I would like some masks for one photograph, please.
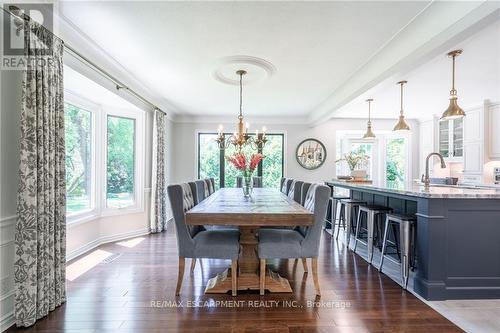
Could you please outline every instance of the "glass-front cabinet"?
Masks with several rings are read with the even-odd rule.
[[[442,155],[447,159],[463,159],[463,140],[464,136],[463,125],[463,118],[459,118],[457,119],[447,120],[443,121],[439,121],[439,134],[439,140],[438,144],[439,152]]]

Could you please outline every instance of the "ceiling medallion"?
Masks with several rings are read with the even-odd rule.
[[[251,56],[239,55],[221,58],[216,62],[212,71],[212,75],[214,79],[225,84],[236,85],[240,84],[239,78],[235,78],[234,73],[238,70],[245,70],[246,72],[244,85],[247,85],[252,83],[270,78],[276,71],[276,67],[268,61],[261,58]]]

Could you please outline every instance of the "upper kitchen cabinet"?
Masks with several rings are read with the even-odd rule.
[[[464,134],[464,122],[462,118],[458,118],[460,119],[456,119],[441,121],[438,122],[438,145],[439,153],[446,159],[451,162],[461,162],[463,159],[464,150],[463,152]]]
[[[500,160],[500,103],[489,104],[489,119],[490,129],[489,127],[490,140],[489,151],[490,159]]]

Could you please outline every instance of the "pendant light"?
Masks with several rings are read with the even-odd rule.
[[[406,122],[404,118],[403,103],[403,86],[408,82],[404,80],[400,81],[396,84],[400,85],[401,92],[400,99],[401,106],[400,107],[400,114],[398,123],[394,127],[393,131],[409,131],[410,129],[409,125]]]
[[[367,130],[363,137],[363,139],[373,139],[376,137],[372,130],[371,125],[371,101],[372,103],[373,99],[368,99],[366,100],[368,103],[368,115]]]
[[[460,48],[459,50],[455,50],[448,53],[447,55],[452,58],[452,88],[450,92],[450,103],[448,108],[442,115],[441,120],[446,120],[460,118],[465,116],[465,112],[458,106],[457,101],[457,91],[455,88],[455,58],[461,54],[462,54],[462,50]]]

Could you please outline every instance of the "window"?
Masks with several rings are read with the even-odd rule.
[[[139,212],[143,212],[144,192],[143,184],[144,180],[144,112],[134,107],[119,109],[108,106],[102,107],[69,91],[65,91],[65,127],[67,211],[68,223],[80,223],[92,220],[100,216],[106,216]]]
[[[405,183],[407,178],[406,161],[406,142],[404,138],[388,138],[386,144],[386,183],[388,187],[395,188],[399,188],[403,187]]]
[[[221,153],[215,140],[218,135],[215,133],[198,133],[198,178],[215,178],[216,186],[223,187],[236,187],[236,178],[240,173],[231,165],[225,161],[225,156],[230,156],[236,152],[235,148],[231,145]],[[279,188],[280,180],[283,175],[284,165],[284,134],[266,134],[267,142],[262,152],[266,157],[258,168],[254,176],[263,176],[263,187],[270,187]],[[249,156],[257,151],[251,147],[246,145],[243,152]],[[226,133],[227,136],[231,134]]]
[[[67,211],[68,215],[74,214],[85,211],[91,210],[93,205],[92,188],[93,179],[92,170],[92,113],[73,104],[65,103],[65,149],[66,153],[65,157],[66,173]]]
[[[374,172],[373,163],[374,165],[373,143],[369,142],[363,142],[359,141],[357,142],[353,140],[351,143],[350,151],[359,154],[367,155],[369,158],[365,163],[358,165],[357,169],[366,170],[367,172],[368,179],[373,179]]]
[[[134,205],[135,200],[134,196],[135,178],[135,120],[116,116],[107,116],[107,144],[106,189],[106,197],[107,207],[112,208],[121,208]]]

